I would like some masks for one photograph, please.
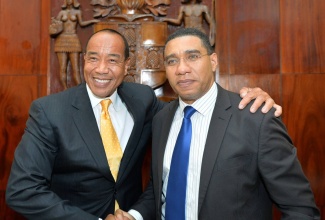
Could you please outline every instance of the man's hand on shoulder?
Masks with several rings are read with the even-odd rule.
[[[274,100],[270,97],[270,95],[261,89],[257,87],[255,88],[243,87],[240,91],[240,95],[242,98],[241,102],[239,104],[239,109],[242,109],[246,107],[248,103],[255,99],[255,100],[253,104],[250,109],[250,112],[255,113],[258,108],[264,103],[266,103],[265,104],[261,110],[263,113],[267,113],[273,106],[276,110],[274,114],[277,118],[278,117],[282,115],[282,108],[281,106],[276,104]]]

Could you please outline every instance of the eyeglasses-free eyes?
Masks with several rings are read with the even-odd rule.
[[[104,63],[109,66],[121,66],[124,62],[125,60],[120,58],[119,56],[114,56],[112,55],[105,58]],[[89,54],[86,53],[85,56],[85,60],[89,63],[95,66],[98,66],[101,61],[102,58],[97,55]]]
[[[196,62],[204,56],[211,55],[209,54],[205,54],[201,55],[200,53],[187,53],[189,54],[185,54],[184,57],[178,57],[170,56],[172,57],[167,57],[164,62],[167,67],[175,66],[180,64],[180,60],[183,59],[186,63],[190,65],[190,64],[194,64]]]

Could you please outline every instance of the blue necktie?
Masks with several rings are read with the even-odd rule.
[[[184,116],[181,128],[177,138],[175,147],[173,153],[170,169],[168,181],[166,200],[166,205],[165,220],[185,220],[185,206],[186,196],[187,180],[187,176],[189,157],[190,148],[192,133],[192,127],[190,118],[196,110],[192,106],[187,106],[184,110]]]

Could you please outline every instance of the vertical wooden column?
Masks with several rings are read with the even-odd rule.
[[[47,79],[48,57],[49,39],[47,35],[49,15],[49,2],[38,0],[32,2],[28,1],[10,0],[11,1],[0,0],[0,99],[0,182],[0,219],[6,219],[15,220],[24,219],[18,214],[11,210],[5,203],[5,192],[15,149],[19,142],[24,131],[25,125],[28,115],[28,111],[30,104],[34,99],[47,94]]]
[[[325,1],[313,0],[306,1],[302,0],[287,0],[280,2],[281,19],[280,20],[280,35],[281,45],[280,49],[282,81],[282,92],[284,113],[283,118],[294,143],[298,149],[298,157],[314,191],[316,202],[321,210],[323,220],[325,217],[325,174],[324,170],[325,164],[325,96],[324,88],[325,82],[325,14],[323,13],[325,9]]]

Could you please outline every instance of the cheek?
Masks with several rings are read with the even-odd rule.
[[[90,75],[91,71],[92,73],[93,68],[89,65],[85,64],[84,67],[84,75]]]
[[[172,82],[176,79],[172,76],[175,76],[173,71],[169,68],[167,69],[166,70],[166,77],[170,83],[174,83]]]
[[[119,81],[122,81],[124,78],[126,74],[124,71],[119,71],[121,72],[116,72],[118,73],[114,74],[116,79]]]

